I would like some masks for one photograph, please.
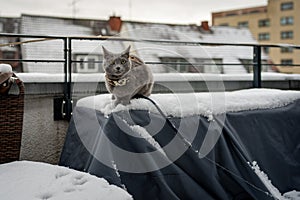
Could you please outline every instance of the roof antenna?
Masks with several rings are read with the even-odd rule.
[[[72,8],[72,18],[75,18],[77,13],[77,11],[76,4],[81,0],[72,0],[71,4],[70,4]]]
[[[129,20],[132,20],[132,0],[129,0]]]

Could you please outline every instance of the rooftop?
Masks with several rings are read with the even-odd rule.
[[[137,39],[169,40],[180,41],[232,43],[242,43],[257,44],[257,42],[252,36],[249,30],[229,27],[206,27],[195,25],[165,24],[159,23],[151,23],[127,21],[117,21],[122,19],[116,18],[115,23],[120,23],[120,32],[115,35],[119,36]],[[232,66],[224,66],[223,73],[248,73],[240,60],[248,60],[253,58],[251,47],[210,46],[188,46],[184,45],[180,46],[170,45],[142,43],[131,43],[133,51],[146,61],[157,62],[164,58],[181,58],[191,63],[193,63],[209,59],[214,61],[218,60],[224,63],[232,63],[236,65]],[[22,15],[21,20],[21,34],[31,34],[69,36],[95,36],[98,32],[102,35],[111,35],[116,32],[113,28],[109,21],[63,18],[42,16],[26,15]],[[53,40],[43,42],[30,44],[22,46],[22,54],[24,59],[43,59],[48,58],[59,59],[63,59],[63,45],[61,41],[57,40]],[[102,53],[101,46],[102,44],[112,51],[121,52],[129,43],[127,42],[113,41],[109,40],[103,41],[73,40],[73,54],[89,55],[93,54],[98,56],[100,61]],[[24,65],[24,72],[41,72],[62,73],[63,66],[46,64],[41,68],[41,64],[31,63]],[[155,65],[153,68],[154,72],[166,72],[162,65]],[[261,59],[268,60],[267,56],[263,54]]]
[[[214,12],[212,12],[212,16],[215,17],[222,17],[226,16],[243,15],[249,14],[262,13],[266,13],[267,11],[267,6],[260,6],[256,7],[253,7],[245,8],[230,10]]]

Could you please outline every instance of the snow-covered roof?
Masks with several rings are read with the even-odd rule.
[[[92,20],[88,20],[91,22],[84,24],[76,23],[76,21],[70,18],[63,18],[51,17],[28,15],[21,15],[21,25],[20,30],[21,34],[45,35],[64,36],[95,36],[92,27],[93,25],[90,23],[96,23]],[[46,59],[58,59],[62,60],[64,57],[64,45],[62,40],[56,39],[58,40],[53,40],[23,44],[22,47],[22,54],[24,59],[39,59],[37,60]],[[101,54],[100,50],[101,50],[99,41],[91,41],[83,40],[85,41],[74,40],[72,43],[72,50],[73,54],[92,54],[94,53]],[[56,63],[52,64],[46,63],[24,63],[24,72],[38,72],[63,73],[63,63]],[[106,28],[105,22],[101,23],[96,24],[104,27],[102,28]],[[27,38],[22,38],[22,41],[30,40]]]
[[[123,32],[120,34],[123,36],[138,39],[171,40],[175,40],[193,42],[218,43],[232,43],[236,44],[240,43],[257,44],[257,42],[253,37],[248,29],[243,29],[231,27],[223,27],[221,26],[211,27],[211,31],[201,31],[201,27],[194,25],[176,25],[160,24],[144,23],[124,22],[122,28]],[[182,46],[168,45],[170,46],[145,43],[135,43],[134,46],[136,48],[137,52],[143,59],[158,62],[160,57],[181,57],[192,63],[197,62],[194,58],[222,59],[223,63],[228,63],[241,64],[241,65],[228,66],[224,66],[224,73],[246,73],[246,70],[241,63],[240,59],[253,59],[253,47],[237,46],[190,46],[186,45]],[[263,54],[262,59],[267,59],[267,56]]]
[[[72,50],[73,54],[93,54],[102,55],[101,45],[114,52],[119,52],[125,49],[126,46],[130,44],[134,47],[131,49],[145,61],[156,62],[161,62],[160,58],[169,57],[177,57],[185,59],[191,63],[197,63],[201,59],[221,59],[223,63],[233,63],[233,66],[223,66],[224,73],[247,73],[240,59],[253,59],[253,47],[231,46],[199,46],[177,45],[164,45],[156,43],[146,43],[138,42],[132,43],[107,40],[101,41],[73,40],[72,45]],[[191,25],[178,25],[124,21],[122,25],[120,36],[136,39],[145,39],[168,40],[202,42],[239,43],[257,44],[257,42],[252,36],[249,30],[229,27],[211,27],[211,31],[202,31],[201,26]],[[92,19],[89,25],[82,23],[75,23],[71,18],[61,18],[25,15],[21,16],[21,26],[20,30],[22,34],[53,35],[64,36],[96,36],[93,30]],[[28,43],[22,45],[22,55],[24,59],[63,59],[64,53],[63,40],[51,40],[42,42]],[[24,63],[24,72],[44,72],[63,73],[63,64],[57,63],[52,64],[46,63]],[[154,65],[152,66],[154,72],[164,72],[162,65]],[[100,25],[105,27],[105,21]],[[267,56],[263,55],[263,59],[267,59]],[[28,39],[22,38],[23,41]]]
[[[83,35],[90,34],[90,30],[85,27],[80,27],[71,23],[71,22],[61,19],[35,16],[25,15],[21,15],[21,23],[20,30],[21,34],[44,35],[56,35],[60,36],[72,34],[79,35]],[[22,53],[23,59],[36,59],[40,60],[45,59],[58,59],[62,60],[64,57],[63,49],[64,45],[62,40],[49,40],[51,41],[38,42],[23,44],[21,49]],[[61,63],[49,64],[51,63],[24,63],[23,68],[25,72],[44,72],[63,73],[63,64]],[[21,42],[22,41],[30,40],[27,38],[21,38]]]

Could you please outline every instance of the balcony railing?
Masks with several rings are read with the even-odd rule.
[[[59,40],[62,42],[61,49],[62,55],[62,59],[51,59],[51,57],[44,59],[24,59],[22,53],[18,58],[8,59],[0,58],[0,62],[9,62],[30,63],[59,63],[63,65],[64,81],[64,96],[62,101],[63,113],[62,118],[70,119],[72,110],[72,75],[73,71],[72,66],[75,63],[87,63],[91,62],[96,63],[102,63],[102,61],[92,61],[76,60],[73,56],[73,41],[87,40],[94,41],[106,40],[122,42],[139,43],[146,43],[163,45],[168,46],[229,46],[248,47],[253,49],[252,62],[243,65],[253,66],[253,88],[260,88],[262,82],[261,77],[262,65],[273,66],[300,66],[300,64],[286,64],[284,65],[276,63],[268,64],[262,64],[262,49],[267,47],[270,48],[280,48],[287,47],[295,49],[300,49],[300,45],[261,44],[239,43],[219,43],[186,41],[164,40],[139,39],[116,37],[98,37],[90,36],[84,37],[60,36],[38,35],[10,34],[0,33],[0,38],[14,38],[14,42],[0,43],[0,47],[16,47],[21,52],[21,45],[27,45],[25,44],[44,42],[44,41]],[[223,66],[230,65],[242,65],[235,63],[191,63],[183,62],[179,63],[167,62],[159,62],[148,60],[144,62],[150,65],[154,64],[159,65],[170,65],[174,64],[187,65],[198,65],[196,64],[207,65]]]

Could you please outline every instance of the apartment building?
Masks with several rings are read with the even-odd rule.
[[[300,4],[300,0],[268,0],[268,4],[266,6],[254,7],[212,13],[212,26],[230,26],[242,28],[248,28],[259,43],[264,44],[274,43],[279,44],[287,44],[280,48],[264,48],[265,53],[268,53],[274,64],[282,64],[282,66],[277,66],[277,70],[284,73],[300,73],[300,66],[289,66],[293,64],[300,64],[300,50],[294,49],[289,47],[289,44],[300,45]]]

